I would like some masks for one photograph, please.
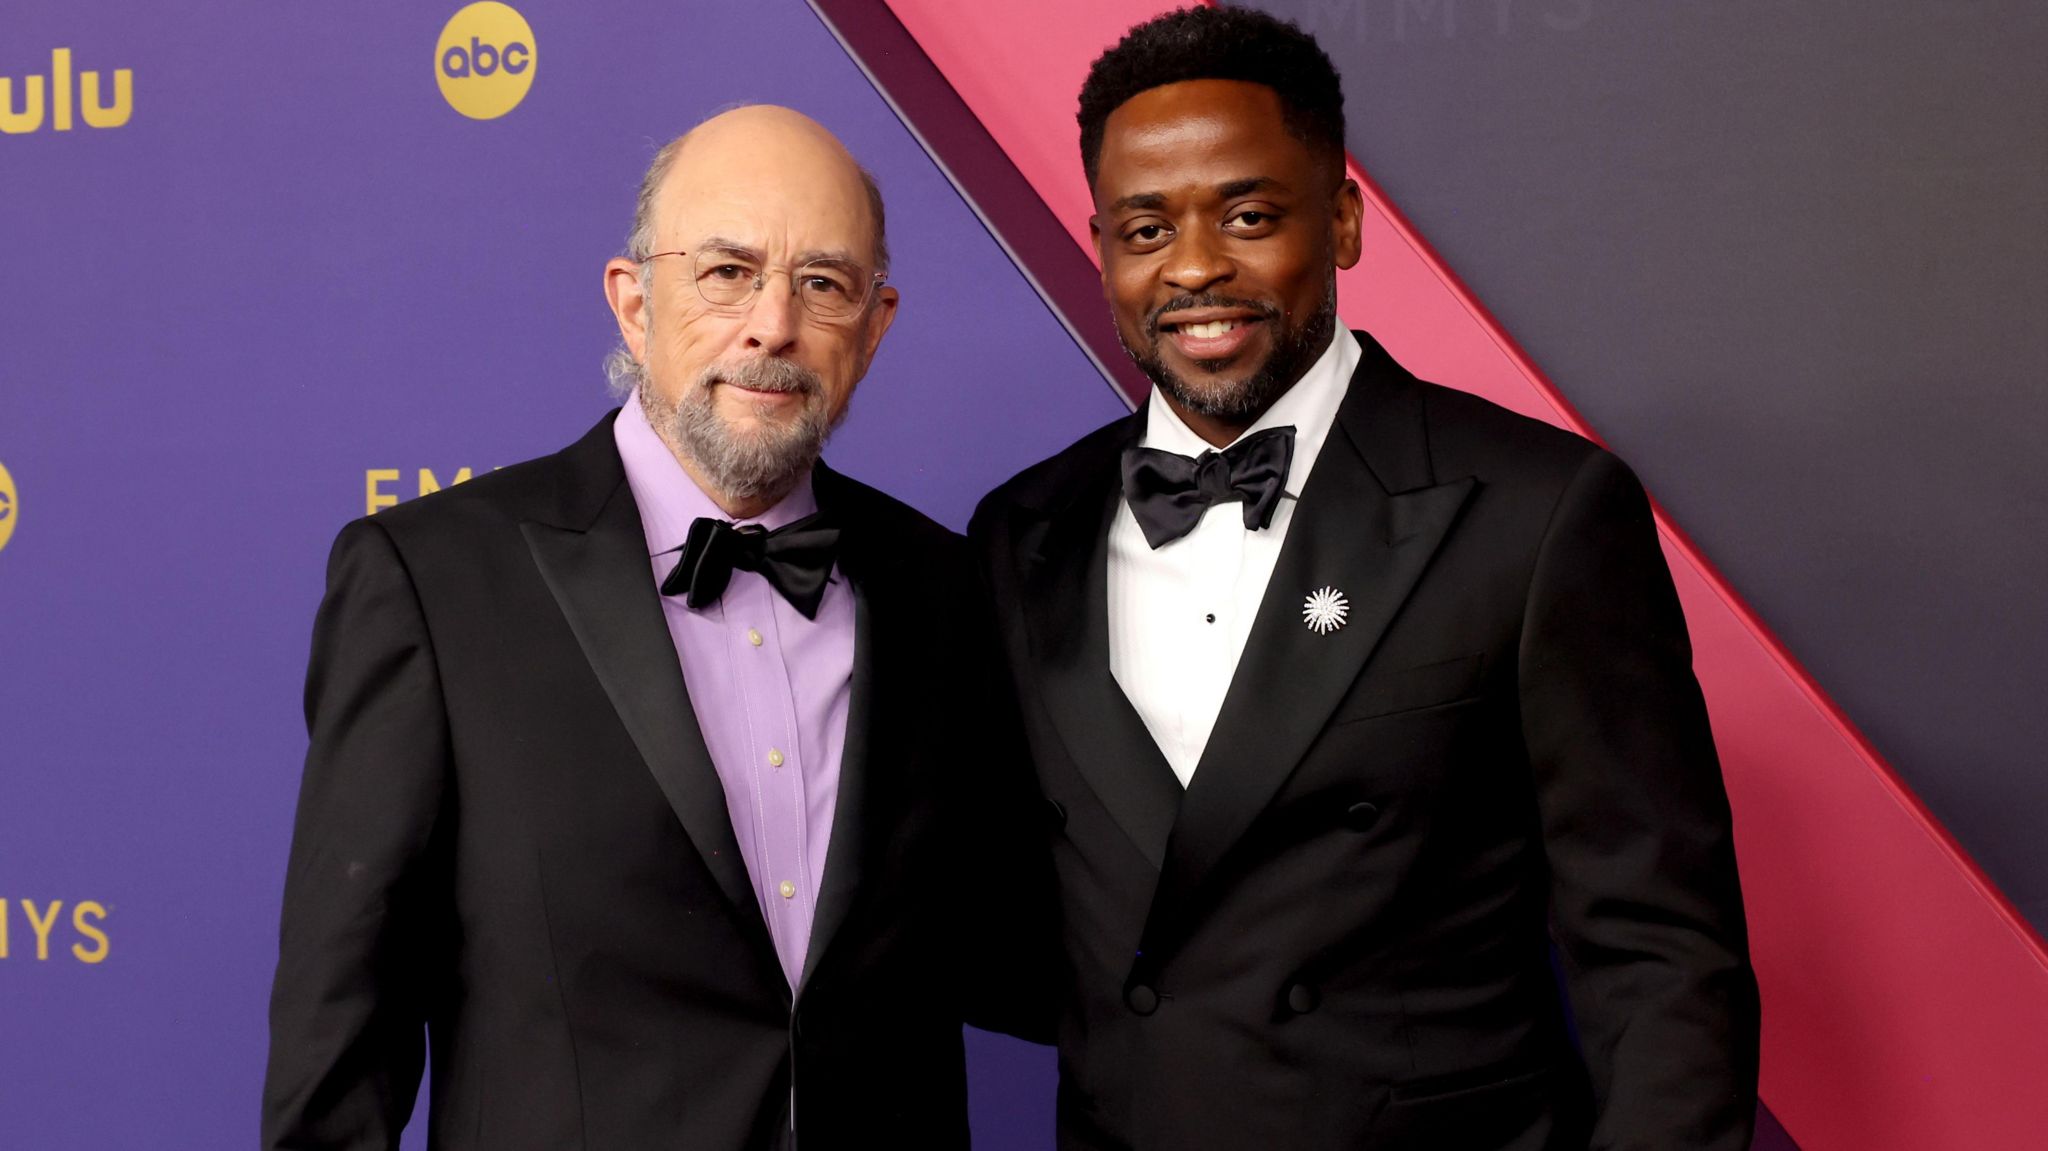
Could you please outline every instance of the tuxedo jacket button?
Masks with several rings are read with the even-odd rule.
[[[1126,989],[1125,998],[1128,1007],[1135,1013],[1142,1016],[1148,1016],[1156,1011],[1159,1004],[1159,997],[1155,990],[1145,984],[1136,984]]]
[[[1346,814],[1346,822],[1353,830],[1364,831],[1370,828],[1378,818],[1379,808],[1371,802],[1361,802],[1350,806]]]
[[[1047,806],[1047,818],[1051,829],[1056,831],[1063,830],[1067,821],[1067,812],[1063,805],[1056,800],[1047,798],[1045,802]]]
[[[1296,1014],[1305,1014],[1315,1009],[1319,1002],[1319,997],[1315,989],[1305,984],[1295,983],[1287,989],[1285,1001],[1288,1009]]]

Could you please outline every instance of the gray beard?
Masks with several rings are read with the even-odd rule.
[[[777,502],[812,470],[835,424],[827,416],[823,386],[814,373],[789,361],[772,358],[749,358],[734,364],[714,364],[707,368],[676,403],[667,403],[649,387],[640,388],[642,409],[658,436],[694,464],[701,477],[730,503]],[[715,411],[710,388],[718,380],[760,391],[800,393],[805,399],[799,412],[786,423],[775,423],[764,410],[754,430],[739,433]]]

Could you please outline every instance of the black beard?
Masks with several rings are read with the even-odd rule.
[[[1313,315],[1299,327],[1287,327],[1285,314],[1270,305],[1211,294],[1178,297],[1155,309],[1146,322],[1150,353],[1141,353],[1124,340],[1119,327],[1119,340],[1138,368],[1182,408],[1202,416],[1247,424],[1257,419],[1306,372],[1327,346],[1335,326],[1335,279],[1333,270],[1323,298]],[[1265,359],[1243,381],[1217,389],[1201,390],[1166,367],[1159,353],[1159,318],[1167,312],[1195,308],[1239,308],[1257,312],[1266,322],[1280,325],[1278,338]],[[1225,361],[1194,361],[1204,372],[1223,368]]]

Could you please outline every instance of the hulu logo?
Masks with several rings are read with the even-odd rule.
[[[89,127],[107,129],[120,127],[129,121],[133,109],[132,72],[128,69],[113,70],[111,99],[106,99],[101,72],[88,70],[74,74],[71,53],[67,47],[52,50],[49,76],[31,75],[17,79],[0,75],[0,133],[15,135],[34,133],[43,127],[46,119],[56,132],[73,130],[75,113]]]

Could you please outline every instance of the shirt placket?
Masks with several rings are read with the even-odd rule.
[[[1240,505],[1228,504],[1213,511],[1204,526],[1204,552],[1196,579],[1204,606],[1202,665],[1212,681],[1220,678],[1227,684],[1227,675],[1217,670],[1229,649],[1229,637],[1239,625],[1241,610],[1236,594],[1246,532],[1242,528]],[[1202,693],[1220,705],[1220,690],[1211,682]],[[1210,614],[1214,615],[1214,623],[1207,621]]]
[[[745,580],[739,596],[727,592],[728,641],[733,650],[745,719],[751,803],[759,852],[756,887],[780,961],[792,985],[800,974],[808,941],[813,896],[808,879],[808,824],[804,776],[789,669],[783,656],[771,587],[758,577]]]

